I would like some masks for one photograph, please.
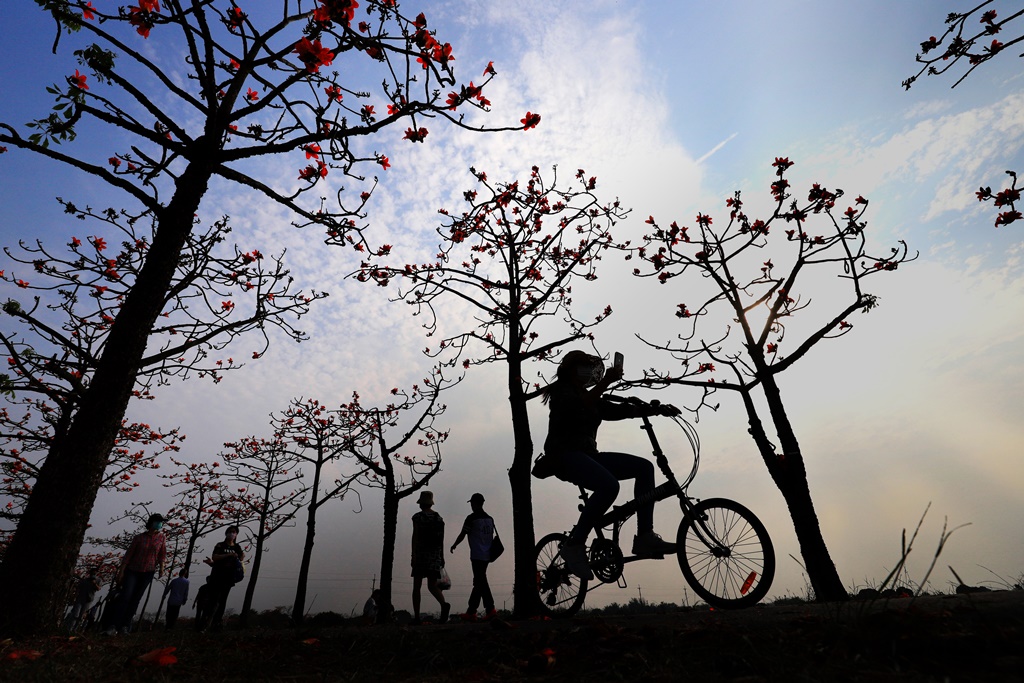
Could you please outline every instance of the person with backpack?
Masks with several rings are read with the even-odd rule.
[[[412,597],[414,614],[413,624],[417,625],[421,623],[420,616],[421,590],[423,580],[427,579],[427,587],[430,594],[435,597],[441,606],[440,623],[447,623],[451,605],[446,602],[438,583],[445,565],[443,552],[444,536],[444,519],[433,509],[434,501],[432,491],[422,491],[417,501],[421,510],[412,516],[413,527],[412,540],[412,576],[414,580]]]
[[[477,621],[477,609],[482,601],[486,612],[485,619],[493,619],[496,615],[495,604],[489,586],[486,573],[492,558],[491,552],[495,531],[494,519],[483,510],[484,496],[474,492],[469,501],[472,511],[466,518],[460,533],[450,548],[450,552],[454,553],[456,548],[464,538],[468,537],[471,565],[473,573],[473,587],[469,600],[467,612],[459,616],[464,621]]]
[[[244,554],[240,546],[236,543],[239,527],[232,525],[225,530],[225,540],[216,544],[210,558],[203,561],[212,566],[209,583],[211,594],[210,598],[211,610],[209,617],[209,625],[214,631],[222,628],[223,617],[227,601],[231,588],[243,578],[242,562],[244,558]]]

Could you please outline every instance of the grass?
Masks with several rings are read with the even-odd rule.
[[[953,530],[944,525],[937,546],[923,579],[913,582],[906,568],[924,519],[924,514],[909,539],[903,530],[899,560],[885,579],[850,603],[818,604],[792,594],[743,611],[712,610],[705,605],[653,604],[641,599],[584,612],[574,619],[513,621],[507,612],[489,623],[408,626],[408,613],[396,613],[396,623],[374,626],[330,612],[312,615],[301,628],[290,627],[286,609],[270,610],[251,616],[249,629],[239,629],[232,618],[222,633],[196,633],[185,618],[174,632],[144,628],[132,635],[105,637],[98,634],[0,641],[0,679],[28,683],[58,681],[561,681],[773,681],[1020,681],[1024,670],[1024,575],[1009,580],[987,569],[997,590],[981,592],[975,587],[942,595],[923,591]]]
[[[0,643],[0,679],[30,683],[46,681],[264,681],[572,681],[584,679],[665,681],[772,680],[992,680],[1024,670],[1024,591],[1001,591],[982,594],[931,596],[853,604],[771,603],[740,612],[648,605],[655,612],[620,614],[584,614],[574,619],[554,621],[501,619],[475,624],[365,626],[355,619],[313,618],[302,628],[257,626],[243,631],[230,626],[220,633],[200,634],[187,628],[105,637],[96,634]]]

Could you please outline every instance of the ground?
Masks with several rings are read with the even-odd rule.
[[[234,630],[202,635],[186,629],[144,632],[121,637],[95,635],[0,642],[0,681],[251,681],[255,680],[318,681],[727,681],[750,683],[761,681],[983,681],[1024,683],[1024,590],[972,594],[854,601],[841,604],[770,604],[736,612],[699,608],[632,616],[583,616],[557,621],[503,619],[473,624],[365,626],[352,621],[341,626]]]

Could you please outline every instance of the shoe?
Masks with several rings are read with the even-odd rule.
[[[487,611],[485,615],[484,620],[489,621],[493,619],[497,618],[497,614],[496,609],[492,608]]]
[[[465,622],[474,622],[478,621],[477,613],[474,611],[468,611],[465,613],[458,615],[461,620]]]
[[[108,636],[116,635],[117,633],[117,629],[113,627],[109,627],[101,632],[101,635]]]
[[[676,550],[676,545],[663,540],[661,536],[652,530],[634,537],[632,549],[633,554],[640,557],[661,559],[666,554],[674,553]]]
[[[122,627],[120,630],[120,634],[125,635],[131,634],[130,633],[130,628],[128,627]]]
[[[571,544],[565,543],[560,549],[560,554],[569,572],[584,580],[591,580],[595,577],[589,567],[586,553],[586,546],[582,543]]]
[[[439,623],[447,623],[449,616],[451,605],[447,602],[442,606],[439,621]]]

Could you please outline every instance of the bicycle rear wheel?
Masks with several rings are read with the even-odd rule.
[[[775,568],[775,557],[773,545],[764,526],[751,511],[733,500],[717,498],[700,501],[681,521],[677,536],[677,558],[683,575],[695,592],[711,606],[723,608],[742,608],[754,605],[766,595],[774,578]]]
[[[559,553],[561,545],[567,538],[566,534],[552,533],[542,538],[536,546],[536,583],[541,605],[546,614],[553,617],[567,617],[577,613],[582,606],[586,595],[588,580],[580,578],[570,572]]]

